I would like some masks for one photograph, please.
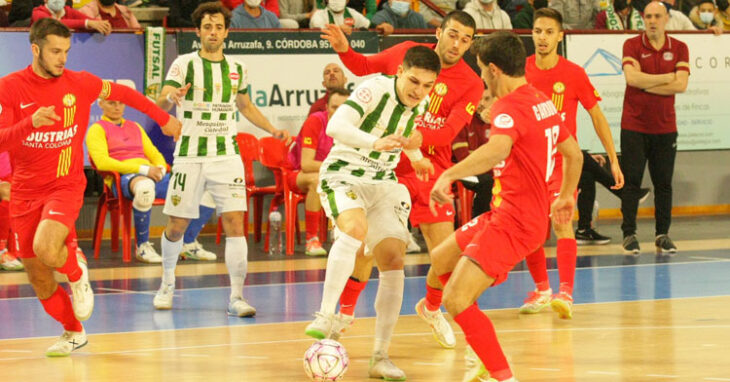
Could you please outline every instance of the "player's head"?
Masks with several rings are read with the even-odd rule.
[[[488,113],[484,113],[484,111],[489,109],[496,99],[492,94],[491,90],[486,86],[477,106],[476,111],[478,116],[486,123],[490,123],[489,119],[484,117],[489,114]]]
[[[666,25],[669,19],[668,11],[664,4],[658,1],[649,2],[644,9],[643,17],[645,25],[646,33],[649,38],[656,38],[664,34]]]
[[[225,39],[228,35],[228,31],[231,21],[231,12],[219,2],[206,2],[199,5],[192,14],[192,19],[197,29],[195,34],[200,37],[203,50],[209,52],[216,52],[222,49]]]
[[[534,12],[534,20],[532,32],[532,37],[535,47],[536,53],[542,56],[552,55],[557,49],[558,43],[563,40],[563,31],[562,27],[563,21],[562,16],[559,11],[551,8],[542,8]]]
[[[614,0],[613,3],[613,7],[615,12],[623,17],[627,16],[630,10],[629,4],[627,0]]]
[[[525,73],[526,52],[523,44],[518,36],[511,32],[503,31],[498,31],[476,41],[474,45],[473,51],[477,58],[477,63],[481,70],[481,77],[495,96],[503,96],[503,94],[499,94],[500,86],[506,79],[523,77]]]
[[[351,93],[350,91],[345,88],[333,88],[329,90],[329,96],[327,104],[328,120],[332,116],[337,109],[347,100]]]
[[[347,80],[345,76],[344,72],[341,66],[335,63],[330,63],[325,66],[323,73],[323,80],[322,85],[329,91],[335,88],[341,88],[345,87]]]
[[[472,16],[465,12],[456,10],[449,13],[444,19],[441,25],[436,31],[436,36],[438,40],[436,47],[436,52],[445,66],[451,66],[457,63],[471,46],[476,30],[476,24]]]
[[[103,113],[103,115],[113,121],[119,121],[123,116],[125,108],[125,104],[120,101],[115,101],[99,99],[98,103]]]
[[[413,107],[419,104],[430,92],[435,84],[438,75],[441,69],[441,64],[438,56],[433,50],[423,46],[416,46],[411,48],[407,51],[402,63],[398,68],[397,72],[396,87],[396,93],[402,103],[408,107]]]
[[[35,22],[31,27],[29,35],[33,57],[33,64],[34,70],[41,71],[38,74],[44,77],[58,77],[62,75],[64,70],[71,44],[71,30],[59,21],[52,18],[44,18]]]

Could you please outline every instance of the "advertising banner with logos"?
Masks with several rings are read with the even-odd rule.
[[[725,149],[730,148],[730,108],[727,103],[730,98],[730,35],[715,36],[707,34],[677,34],[672,36],[687,44],[689,49],[691,74],[686,92],[677,95],[675,105],[677,118],[678,138],[678,149],[687,151]],[[622,69],[622,48],[625,40],[635,35],[617,34],[613,35],[566,35],[567,51],[567,58],[584,68],[594,86],[603,99],[600,105],[609,122],[617,150],[619,150],[620,125],[626,84]],[[589,115],[579,106],[578,121],[578,137],[581,147],[596,152],[605,152],[594,131]]]

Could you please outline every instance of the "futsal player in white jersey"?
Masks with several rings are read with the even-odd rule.
[[[288,133],[274,128],[251,101],[247,92],[248,80],[245,65],[237,59],[223,55],[224,42],[230,25],[230,12],[218,2],[202,3],[191,15],[202,43],[200,51],[179,56],[172,64],[157,104],[168,110],[177,105],[177,116],[183,123],[182,134],[176,145],[171,178],[164,209],[170,219],[161,240],[163,273],[161,286],[153,300],[155,309],[172,309],[176,263],[183,244],[183,234],[191,219],[198,218],[198,207],[204,191],[208,191],[215,201],[217,211],[221,216],[226,235],[225,262],[230,276],[231,290],[228,314],[241,317],[254,315],[257,311],[241,296],[247,269],[247,245],[243,228],[243,216],[247,207],[244,170],[236,142],[236,114],[239,110],[251,123],[281,139],[289,139]]]
[[[387,354],[391,338],[402,304],[404,284],[404,257],[409,235],[407,225],[411,202],[406,187],[398,183],[394,171],[403,149],[420,174],[434,171],[430,161],[422,156],[419,149],[422,138],[415,128],[414,120],[426,111],[428,104],[427,96],[434,85],[440,69],[440,61],[434,50],[419,45],[408,50],[395,77],[381,76],[363,82],[334,114],[328,123],[327,134],[334,138],[334,145],[321,166],[319,192],[327,216],[335,221],[336,237],[329,254],[320,311],[315,314],[315,319],[306,329],[306,334],[321,339],[341,330],[342,321],[334,315],[339,297],[354,268],[356,253],[363,243],[371,249],[380,270],[380,284],[375,302],[376,317],[376,335],[369,373],[371,377],[393,380],[405,380],[405,374],[390,361]]]

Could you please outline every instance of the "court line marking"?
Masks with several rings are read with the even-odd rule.
[[[704,380],[713,381],[730,381],[730,378],[721,378],[709,377],[705,377]]]
[[[690,256],[689,258],[693,259],[704,260],[716,261],[725,262],[730,261],[730,259],[721,258],[719,257],[699,256]]]
[[[237,356],[234,358],[244,359],[248,359],[263,360],[267,360],[271,357],[259,356],[253,356],[239,355],[241,356]],[[300,359],[298,358],[297,358],[298,360]]]
[[[529,368],[532,370],[542,371],[557,372],[561,371],[561,369],[551,368]]]
[[[137,291],[125,289],[110,288],[104,287],[97,287],[96,290],[108,291],[113,292],[118,292],[122,294],[135,294],[152,295],[152,296],[156,295],[156,292],[148,291]],[[103,294],[99,296],[106,295],[108,294]]]
[[[672,375],[654,374],[649,374],[645,375],[648,377],[665,378],[678,378],[681,376],[677,375]]]
[[[441,363],[437,363],[421,362],[420,362],[415,362],[412,364],[416,365],[433,366],[443,366],[446,364],[442,362]]]
[[[619,375],[619,373],[617,372],[599,371],[587,371],[588,374],[608,375]]]

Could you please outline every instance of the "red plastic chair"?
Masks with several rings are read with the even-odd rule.
[[[472,210],[474,197],[475,193],[468,189],[463,186],[462,182],[458,181],[456,182],[457,194],[457,199],[456,203],[458,211],[459,217],[459,225],[462,226],[471,220],[472,220]]]
[[[254,238],[256,242],[260,242],[262,233],[263,209],[263,200],[266,195],[273,195],[276,191],[276,186],[256,186],[255,181],[253,165],[253,161],[259,161],[259,140],[253,135],[245,133],[240,133],[235,137],[239,148],[240,155],[244,165],[247,199],[253,199]],[[216,244],[220,244],[222,232],[222,220],[219,216],[216,238]],[[244,214],[244,231],[247,237],[248,233],[249,215],[248,210]]]
[[[283,199],[285,216],[286,250],[286,255],[293,255],[294,251],[294,240],[296,236],[298,244],[300,240],[298,218],[298,204],[304,201],[306,196],[303,194],[292,191],[285,180],[288,178],[290,170],[287,158],[288,153],[288,149],[284,142],[272,137],[264,137],[259,141],[260,157],[261,163],[270,169],[274,172],[276,182],[277,194],[271,204],[270,211],[273,211]],[[327,239],[328,220],[322,215],[319,232],[320,241],[324,243]],[[264,250],[268,253],[268,248],[270,229],[267,229],[265,239]]]

